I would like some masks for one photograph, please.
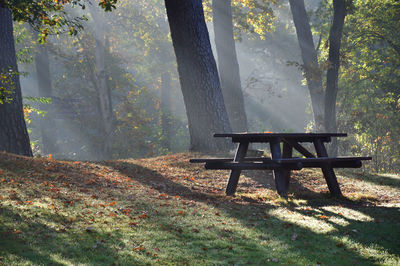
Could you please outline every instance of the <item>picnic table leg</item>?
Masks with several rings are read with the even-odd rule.
[[[287,197],[287,183],[285,179],[285,175],[284,170],[274,170],[274,177],[277,191],[279,195],[283,197]],[[270,142],[270,146],[272,159],[281,159],[282,157],[280,145],[280,141],[277,139],[278,140],[273,140]]]
[[[283,144],[282,158],[290,158],[292,157],[293,147],[289,144],[285,142]],[[290,179],[291,170],[283,170],[283,176],[285,183],[285,184],[287,190],[289,189],[289,185]]]
[[[227,186],[226,191],[226,195],[233,195],[235,194],[239,179],[241,172],[241,170],[232,170],[230,176]],[[249,144],[249,142],[240,142],[237,149],[233,162],[241,162],[245,156],[247,152]]]
[[[335,196],[340,196],[342,195],[336,176],[332,167],[330,163],[328,162],[323,164],[321,168],[325,179],[327,183],[330,193]],[[325,147],[323,143],[320,139],[316,139],[314,142],[315,149],[318,157],[328,157],[328,155]]]

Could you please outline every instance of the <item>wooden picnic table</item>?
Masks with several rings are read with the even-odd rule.
[[[287,197],[290,175],[291,170],[299,170],[303,168],[321,168],[331,194],[337,196],[343,195],[342,194],[333,168],[358,168],[362,166],[362,160],[371,160],[371,157],[329,157],[324,143],[330,142],[332,137],[346,137],[347,133],[225,133],[221,134],[214,134],[215,137],[231,138],[233,143],[239,143],[234,158],[202,159],[191,159],[190,163],[205,163],[206,169],[224,169],[231,170],[230,176],[226,190],[226,195],[233,195],[236,191],[240,175],[242,170],[247,170],[268,169],[273,170],[277,192],[283,197]],[[250,143],[269,143],[271,154],[271,158],[267,157],[246,157]],[[301,143],[313,143],[315,150],[315,154]],[[298,151],[304,158],[292,157],[293,149]],[[281,142],[283,144],[281,149]]]

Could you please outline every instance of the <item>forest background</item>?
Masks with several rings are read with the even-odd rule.
[[[120,0],[113,12],[102,13],[96,5],[87,5],[86,9],[65,7],[71,17],[84,16],[88,19],[79,23],[83,26],[76,35],[54,34],[45,31],[37,32],[25,23],[14,23],[14,32],[21,75],[21,83],[24,99],[24,110],[34,154],[77,160],[96,160],[116,158],[135,158],[187,151],[189,147],[189,130],[178,77],[176,62],[163,1],[134,1]],[[400,170],[400,94],[399,84],[400,78],[400,7],[397,1],[353,1],[345,18],[340,55],[340,67],[336,105],[337,113],[337,132],[349,132],[349,137],[339,143],[339,154],[344,155],[373,155],[373,163],[367,166],[376,171],[396,172]],[[310,100],[306,82],[302,75],[304,67],[289,4],[285,1],[232,1],[234,33],[249,131],[303,132],[314,130]],[[307,1],[306,5],[321,73],[328,70],[329,34],[333,13],[332,3],[328,1]],[[214,44],[212,4],[204,0],[204,7],[212,44]],[[102,116],[101,92],[108,95],[109,117]],[[47,40],[42,44],[38,44],[37,38]],[[102,92],[101,87],[108,88]]]

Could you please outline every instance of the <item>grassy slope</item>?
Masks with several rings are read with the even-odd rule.
[[[305,170],[295,173],[291,183],[291,193],[288,201],[279,198],[275,193],[271,172],[252,171],[241,177],[236,198],[223,195],[228,173],[224,171],[205,171],[201,165],[189,165],[188,160],[191,154],[182,154],[139,160],[125,160],[94,163],[58,161],[41,158],[30,159],[0,152],[0,264],[9,265],[66,265],[157,264],[161,265],[176,264],[295,264],[314,265],[385,264],[389,265],[400,264],[400,177],[395,175],[390,176],[364,175],[359,171],[341,171],[338,176],[346,199],[332,199],[326,192],[326,186],[319,171]]]

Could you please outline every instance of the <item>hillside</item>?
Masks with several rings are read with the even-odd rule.
[[[288,200],[280,198],[275,191],[271,172],[248,172],[240,179],[237,196],[225,197],[224,192],[228,171],[205,171],[203,166],[189,164],[188,160],[198,154],[178,154],[146,159],[99,162],[83,162],[61,161],[44,158],[28,158],[0,152],[0,265],[80,265],[177,264],[181,265],[216,264],[314,264],[382,264],[391,265],[400,263],[400,177],[395,175],[363,174],[361,170],[339,172],[338,176],[345,198],[335,199],[329,196],[325,182],[320,172],[315,170],[303,170],[294,173]]]

